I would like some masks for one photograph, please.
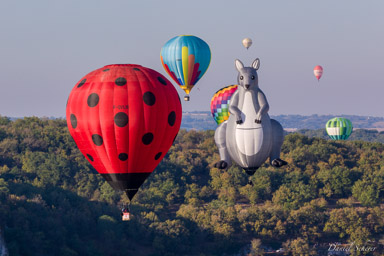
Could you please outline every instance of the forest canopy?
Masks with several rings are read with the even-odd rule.
[[[321,255],[321,250],[327,250],[330,243],[353,244],[376,247],[374,252],[352,252],[357,254],[381,255],[384,229],[384,145],[380,142],[369,142],[361,140],[336,141],[295,133],[287,134],[283,145],[281,158],[288,162],[288,166],[278,169],[266,164],[258,169],[251,178],[253,185],[249,185],[248,175],[236,165],[226,170],[218,170],[212,165],[220,159],[214,141],[214,131],[192,131],[181,130],[168,153],[134,198],[131,208],[133,216],[130,222],[121,222],[120,207],[129,201],[123,193],[114,191],[92,167],[77,148],[66,127],[66,121],[62,119],[50,120],[31,116],[13,121],[6,117],[0,117],[0,228],[10,255],[232,255],[244,250],[253,256],[281,248],[286,255]],[[370,131],[360,130],[361,136],[374,137]]]

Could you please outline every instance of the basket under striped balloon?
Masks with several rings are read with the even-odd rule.
[[[349,119],[338,117],[337,117],[330,119],[326,124],[326,131],[330,138],[334,140],[345,140],[349,137],[352,132],[353,128],[351,121]]]

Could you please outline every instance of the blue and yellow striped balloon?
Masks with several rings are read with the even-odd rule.
[[[326,131],[330,138],[334,140],[345,140],[349,137],[352,132],[353,128],[352,124],[350,120],[345,118],[336,117],[331,119],[326,123]]]
[[[207,70],[209,66],[211,58],[211,53],[208,44],[198,37],[190,35],[180,35],[182,36],[177,36],[171,39],[162,47],[160,56],[163,67],[171,78],[188,94],[189,94],[194,85],[197,83]]]

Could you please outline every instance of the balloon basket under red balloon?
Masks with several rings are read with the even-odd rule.
[[[130,218],[130,214],[128,211],[127,213],[123,213],[122,216],[122,221],[129,221],[131,217]]]
[[[122,207],[121,213],[122,219],[122,221],[129,221],[131,219],[130,206],[130,201],[128,205],[124,204]]]
[[[184,95],[184,100],[187,101],[191,100],[190,99],[190,98],[187,94],[185,97]]]

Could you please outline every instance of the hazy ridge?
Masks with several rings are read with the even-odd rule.
[[[321,115],[314,114],[309,116],[299,115],[271,115],[271,119],[272,117],[281,123],[284,129],[288,130],[311,129],[323,129],[327,121],[336,115]],[[190,130],[190,129],[201,130],[216,130],[217,125],[212,116],[211,112],[207,111],[196,111],[192,112],[183,112],[183,117],[181,127],[181,129],[185,129]],[[372,129],[376,129],[380,131],[384,129],[384,117],[363,116],[353,115],[338,115],[336,116],[344,117],[350,119],[352,123],[354,128]]]

